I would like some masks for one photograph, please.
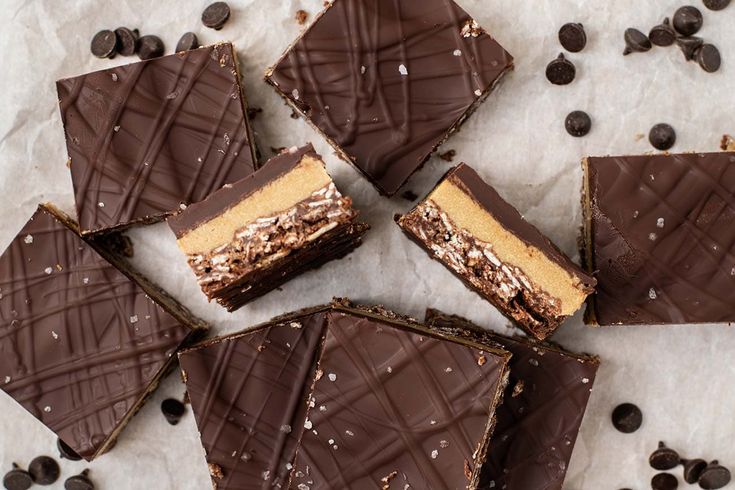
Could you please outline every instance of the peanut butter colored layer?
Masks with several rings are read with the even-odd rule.
[[[518,238],[481,207],[461,189],[449,180],[444,180],[428,197],[458,225],[473,234],[476,238],[492,245],[494,254],[504,263],[513,265],[521,269],[539,288],[560,301],[562,315],[567,316],[574,314],[584,302],[586,295],[578,279],[546,257],[544,253],[535,247],[530,246]]]
[[[282,212],[294,206],[331,182],[331,178],[326,171],[323,162],[307,154],[293,170],[276,179],[223,213],[190,231],[176,241],[185,254],[195,254],[208,252],[230,242],[237,230],[259,218],[271,216]]]

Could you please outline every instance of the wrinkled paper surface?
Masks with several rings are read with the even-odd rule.
[[[205,1],[141,0],[3,0],[0,6],[0,87],[0,204],[3,210],[0,245],[3,250],[41,201],[51,201],[71,212],[73,197],[54,83],[56,79],[130,62],[136,58],[95,59],[89,52],[90,39],[100,29],[123,25],[163,37],[169,54],[184,31],[195,30],[203,44],[229,39],[237,45],[249,105],[264,108],[253,123],[264,156],[272,155],[270,148],[312,143],[326,158],[339,187],[351,196],[372,228],[364,245],[349,257],[306,274],[233,314],[206,301],[165,223],[129,232],[136,245],[135,265],[200,316],[213,323],[216,334],[240,330],[279,314],[342,296],[368,303],[379,303],[421,319],[427,305],[465,316],[502,332],[509,332],[506,320],[401,234],[391,217],[412,205],[402,198],[384,199],[350,166],[338,160],[325,142],[302,121],[290,118],[291,111],[261,77],[302,29],[295,20],[295,10],[306,9],[311,19],[321,10],[322,0],[230,0],[234,14],[221,32],[204,28],[198,20]],[[641,153],[652,150],[643,136],[654,123],[669,122],[678,130],[677,151],[715,151],[723,133],[734,132],[735,82],[735,5],[721,12],[706,11],[702,37],[721,48],[724,67],[716,74],[706,74],[695,63],[686,63],[676,46],[623,57],[623,31],[632,25],[646,32],[683,3],[677,0],[636,1],[632,0],[459,0],[462,5],[516,57],[516,69],[442,150],[456,149],[458,161],[469,162],[532,222],[575,258],[580,220],[581,157],[589,155]],[[716,458],[735,470],[734,370],[735,332],[725,326],[687,326],[590,329],[576,315],[553,338],[569,348],[599,354],[603,362],[564,487],[575,490],[647,487],[654,472],[647,465],[647,457],[661,439],[688,457]],[[190,411],[177,427],[168,426],[157,407],[165,397],[184,395],[179,375],[171,375],[125,430],[113,451],[93,463],[61,461],[64,478],[89,467],[99,489],[211,489],[193,416]],[[44,453],[56,456],[55,437],[6,395],[0,392],[0,473]],[[551,86],[544,77],[544,68],[561,50],[555,34],[563,22],[583,22],[590,40],[585,52],[568,55],[577,65],[577,81],[566,87]],[[611,426],[609,414],[617,403],[635,401],[645,412],[643,429],[632,435],[619,434]],[[404,188],[423,196],[451,164],[434,157]],[[578,108],[590,112],[595,127],[589,136],[579,139],[568,136],[562,124],[567,113]],[[49,488],[63,489],[62,481]]]

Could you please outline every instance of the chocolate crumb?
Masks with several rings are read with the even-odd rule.
[[[263,112],[263,109],[259,107],[249,107],[247,110],[247,114],[248,118],[250,121],[254,120],[257,116],[259,114]]]
[[[451,163],[456,155],[456,151],[452,149],[451,149],[447,151],[439,154],[439,157],[443,160]]]
[[[732,136],[728,134],[723,134],[720,144],[720,149],[723,151],[735,151],[735,140]]]
[[[470,464],[468,460],[466,458],[464,461],[464,473],[467,479],[471,481],[472,475],[472,469]]]
[[[299,25],[304,25],[306,22],[308,18],[309,14],[305,11],[301,9],[297,11],[295,17]]]
[[[407,190],[401,194],[402,198],[408,201],[413,202],[417,200],[419,196],[411,190]]]
[[[214,463],[208,463],[209,472],[212,478],[219,479],[223,479],[224,475],[221,467],[218,465]]]

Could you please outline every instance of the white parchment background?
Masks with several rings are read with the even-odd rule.
[[[381,198],[350,166],[336,159],[327,145],[303,121],[291,119],[289,110],[261,76],[302,29],[293,19],[300,7],[314,16],[321,8],[322,0],[230,0],[234,13],[222,32],[203,29],[198,18],[207,1],[141,0],[0,0],[0,248],[4,249],[41,201],[54,201],[69,211],[74,208],[54,84],[56,79],[135,60],[96,60],[89,52],[89,42],[96,30],[124,25],[163,37],[169,54],[182,33],[193,29],[204,43],[232,39],[239,50],[249,104],[264,108],[253,124],[264,155],[270,156],[270,148],[313,142],[326,159],[340,187],[352,196],[373,228],[362,247],[346,259],[307,274],[233,314],[206,302],[165,224],[130,232],[136,244],[135,264],[222,333],[240,330],[277,314],[326,301],[337,294],[370,303],[378,302],[420,318],[428,305],[459,314],[504,331],[507,323],[491,306],[466,289],[450,273],[403,237],[390,218],[411,206],[406,200]],[[589,155],[649,152],[647,140],[635,137],[662,120],[678,129],[677,150],[715,151],[722,133],[735,131],[735,5],[722,12],[705,11],[703,37],[721,48],[724,67],[714,76],[685,61],[676,46],[623,58],[623,30],[632,25],[646,31],[683,3],[677,0],[459,0],[516,58],[516,69],[444,149],[456,149],[457,159],[470,163],[537,226],[574,257],[579,223],[580,158]],[[691,457],[716,458],[735,468],[734,366],[735,332],[724,326],[689,326],[592,329],[582,326],[579,314],[562,328],[554,339],[571,348],[601,355],[603,362],[564,488],[573,490],[647,488],[654,471],[647,467],[647,457],[660,438]],[[211,489],[192,413],[174,428],[165,422],[157,406],[164,397],[184,394],[179,377],[171,376],[123,433],[115,450],[91,464],[62,462],[64,478],[89,466],[99,489]],[[15,461],[25,466],[37,454],[55,455],[55,437],[4,394],[0,392],[0,474]],[[560,52],[555,32],[569,20],[584,23],[590,41],[584,53],[569,55],[577,66],[578,78],[570,87],[554,87],[544,79],[544,66]],[[646,418],[641,431],[623,436],[610,427],[609,412],[623,400],[641,405]],[[569,137],[562,128],[565,115],[576,108],[589,111],[595,124],[591,135],[580,140]],[[405,188],[423,195],[450,165],[435,157]]]

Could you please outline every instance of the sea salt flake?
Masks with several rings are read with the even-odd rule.
[[[431,457],[432,459],[436,459],[438,456],[438,450],[434,449],[431,453]]]
[[[440,446],[441,448],[445,448],[449,447],[449,442],[446,440],[441,440],[440,442]]]
[[[345,430],[345,433],[347,436],[354,437],[355,433],[350,430]]]
[[[98,207],[103,208],[105,207],[105,203],[103,202],[99,202],[98,205]]]
[[[307,431],[308,430],[312,429],[313,425],[311,421],[308,419],[306,419],[304,423],[304,427]]]
[[[480,96],[482,95],[482,91],[480,89],[476,89],[478,90],[475,90],[474,94],[479,97]]]
[[[319,407],[319,411],[324,412],[328,411],[327,410],[327,407],[324,405],[320,405]]]
[[[299,100],[299,93],[298,89],[294,89],[292,92],[293,97],[297,100]]]
[[[53,270],[51,267],[48,267],[44,269],[44,272],[49,275],[52,274]]]
[[[664,218],[658,218],[657,221],[657,227],[660,228],[664,228],[665,223]]]
[[[49,413],[53,410],[52,409],[51,406],[47,406],[45,407],[44,408],[44,412]]]
[[[4,379],[5,384],[6,384],[10,383],[11,379],[11,377],[10,376],[6,376]]]
[[[55,331],[51,331],[51,333],[52,337],[56,340],[58,340],[59,336]]]
[[[529,364],[536,367],[540,365],[539,364],[538,360],[532,358],[528,360]]]
[[[655,300],[657,298],[657,294],[654,288],[650,288],[649,291],[648,295],[651,300]]]
[[[387,371],[388,374],[391,374],[393,371],[392,367],[389,366],[386,371]],[[733,271],[735,271],[735,268],[733,268]],[[735,272],[732,274],[735,275]]]
[[[455,49],[453,53],[454,56],[458,57],[462,55],[462,51],[459,49]]]
[[[333,382],[335,382],[337,378],[337,375],[333,373],[329,373],[328,375],[328,379]]]
[[[583,378],[582,381],[583,384],[588,384],[590,380],[588,379],[590,378]]]
[[[451,367],[447,367],[445,370],[446,373],[451,373],[453,371]]]
[[[33,236],[29,234],[24,238],[24,243],[28,244],[32,244],[33,242]]]
[[[404,64],[400,64],[399,67],[399,73],[404,76],[406,76],[408,75],[408,71],[405,65]]]
[[[130,323],[132,323],[133,324],[138,322],[138,320],[139,320],[137,315],[133,315],[131,316],[130,317]]]
[[[290,433],[292,430],[291,426],[287,424],[285,424],[280,427],[280,431],[286,433]]]
[[[330,438],[328,441],[329,444],[331,445],[335,443],[334,439]]]
[[[649,240],[654,241],[656,241],[658,237],[656,233],[650,233],[648,236]]]

